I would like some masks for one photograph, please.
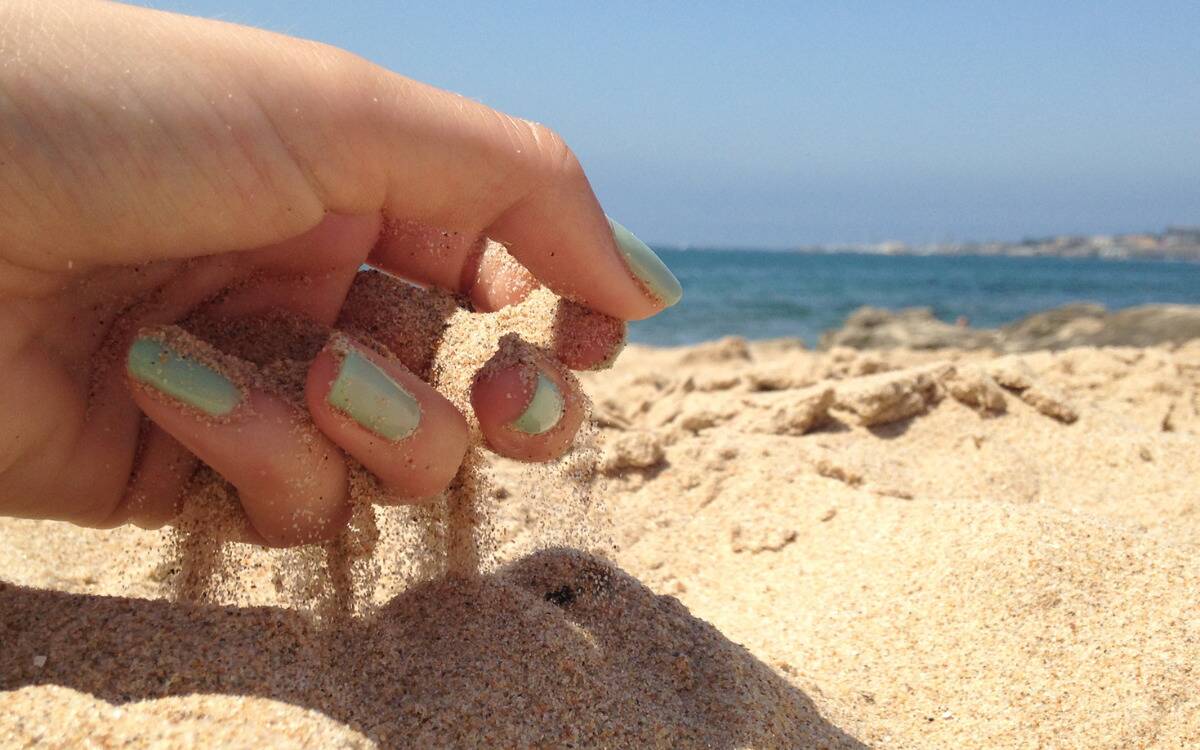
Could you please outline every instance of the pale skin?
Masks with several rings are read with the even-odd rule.
[[[358,427],[322,406],[332,363],[326,352],[312,365],[306,413],[268,393],[252,392],[254,417],[224,424],[206,422],[175,401],[130,383],[120,357],[139,327],[177,321],[199,310],[230,317],[280,307],[332,325],[359,266],[367,262],[407,278],[465,294],[484,311],[517,301],[534,281],[605,315],[631,321],[655,314],[663,305],[629,272],[580,164],[560,137],[544,127],[400,76],[333,47],[227,24],[119,5],[38,1],[0,3],[0,369],[0,513],[104,527],[129,522],[153,528],[171,520],[187,469],[198,455],[237,486],[256,540],[282,546],[336,534],[346,518],[346,455],[387,470],[391,449],[426,458],[384,478],[399,497],[420,498],[440,490],[451,480],[467,446],[466,420],[453,405],[398,362],[370,354],[422,404],[421,428],[398,447],[364,439]],[[583,414],[569,410],[559,428],[546,435],[520,435],[506,428],[527,395],[516,376],[494,378],[470,399],[488,443],[498,452],[524,459],[548,460],[565,449]],[[531,275],[529,283],[514,284],[511,271],[476,252],[484,235],[503,242]],[[299,466],[312,467],[312,443],[300,450],[294,424],[307,424],[322,457],[311,481],[299,488],[287,478]],[[423,226],[451,232],[436,253],[427,252]],[[603,361],[613,352],[597,349],[569,365],[579,368]]]

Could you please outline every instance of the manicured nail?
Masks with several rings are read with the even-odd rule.
[[[340,368],[327,397],[328,404],[349,416],[369,431],[389,440],[399,440],[413,433],[419,424],[421,411],[418,401],[371,360],[349,348],[342,357]]]
[[[512,423],[513,427],[522,432],[533,435],[545,433],[556,425],[564,414],[564,399],[557,385],[543,373],[539,372],[533,396],[525,411]]]
[[[202,362],[178,353],[162,341],[152,338],[137,338],[129,350],[127,361],[128,372],[137,380],[211,416],[223,416],[231,412],[240,403],[242,396],[240,389],[226,377]]]
[[[683,291],[678,280],[653,250],[622,225],[612,219],[607,218],[617,245],[630,268],[654,296],[660,299],[665,306],[669,307],[680,301]]]

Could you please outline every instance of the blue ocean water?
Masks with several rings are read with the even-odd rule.
[[[684,288],[683,302],[656,317],[630,325],[630,341],[658,345],[682,345],[735,334],[751,339],[798,337],[813,345],[824,330],[839,327],[846,316],[862,304],[890,308],[929,306],[939,318],[951,322],[964,315],[974,327],[991,327],[1011,322],[1029,314],[1072,302],[1098,302],[1112,310],[1147,303],[1200,303],[1200,263],[976,256],[887,256],[856,254],[811,254],[741,250],[659,250],[661,256],[679,278]]]

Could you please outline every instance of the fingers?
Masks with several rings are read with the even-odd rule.
[[[541,322],[552,327],[548,340],[554,353],[561,362],[572,370],[595,369],[610,364],[623,347],[627,330],[624,321],[567,300],[558,300],[553,319]],[[469,297],[475,310],[486,313],[500,310],[523,302],[539,285],[534,276],[498,243],[486,241],[474,264],[474,272],[466,275],[463,290]]]
[[[468,263],[464,277],[463,291],[468,295],[475,309],[481,312],[493,312],[522,301],[539,285],[537,279],[498,243],[484,240],[482,252],[477,255],[478,263]]]
[[[348,518],[346,465],[338,448],[312,425],[300,411],[280,397],[251,384],[246,372],[218,352],[174,328],[142,331],[129,349],[127,373],[134,401],[155,424],[236,486],[249,523],[268,544],[283,546],[326,540],[336,534]]]
[[[157,529],[169,523],[179,515],[184,491],[195,471],[197,458],[169,434],[151,422],[146,421],[142,431],[143,435],[136,464],[124,497],[105,522],[108,527],[132,523],[144,529]]]
[[[193,312],[191,317],[227,321],[217,329],[231,333],[238,330],[238,324],[286,311],[320,323],[333,324],[352,279],[378,234],[379,217],[329,215],[316,227],[299,237],[235,257],[246,279]],[[104,526],[131,523],[147,528],[157,528],[177,518],[185,492],[198,460],[189,450],[157,424],[148,420],[143,428],[134,469],[122,499],[103,522]],[[276,336],[269,328],[260,335],[227,341],[210,341],[230,353],[236,352],[238,345],[261,349],[263,335]],[[262,535],[252,531],[245,539],[262,543]],[[281,341],[278,348],[287,348],[287,343]]]
[[[460,467],[468,444],[468,427],[461,413],[438,392],[398,362],[368,349],[337,333],[315,359],[308,372],[305,393],[309,414],[324,434],[372,472],[399,497],[407,499],[429,497],[444,490]]]
[[[16,77],[7,93],[17,99],[29,145],[0,181],[0,201],[25,208],[0,239],[0,249],[29,269],[58,270],[70,260],[78,266],[186,257],[272,245],[311,230],[329,212],[387,217],[371,262],[404,275],[414,250],[402,228],[408,222],[445,229],[467,239],[447,249],[417,247],[433,258],[432,267],[409,271],[454,281],[466,265],[473,242],[484,235],[502,242],[546,287],[598,311],[627,321],[646,317],[679,300],[679,284],[644,243],[606,218],[576,157],[557,134],[542,125],[511,117],[465,98],[396,75],[341,50],[233,25],[114,4],[93,4],[65,13],[16,12],[9,20],[14,58],[43,61],[49,70],[75,70],[48,96],[36,76]],[[56,226],[52,240],[40,228]],[[155,66],[130,65],[150,58]],[[77,208],[64,216],[61,205]]]
[[[385,224],[370,258],[373,265],[424,286],[434,286],[467,297],[477,311],[490,312],[521,301],[531,290],[541,285],[536,277],[522,265],[499,243],[472,233],[442,230],[418,222],[393,220]]]
[[[496,313],[462,314],[446,296],[420,289],[375,272],[360,273],[351,289],[338,326],[381,344],[402,360],[407,369],[428,377],[431,373],[464,410],[470,409],[477,417],[484,440],[495,452],[523,460],[548,460],[564,453],[584,418],[584,398],[566,368],[591,369],[609,362],[623,345],[625,329],[623,322],[563,300],[556,300],[545,288],[533,291],[526,310],[511,305]]]
[[[680,301],[683,288],[667,267],[649,247],[618,223],[605,219],[612,237],[606,244],[615,244],[625,271],[618,273],[604,263],[604,256],[587,256],[582,250],[556,249],[534,252],[518,241],[505,241],[508,251],[521,262],[503,262],[508,253],[489,252],[485,247],[504,248],[500,245],[485,242],[484,236],[500,240],[505,229],[495,224],[483,230],[446,231],[408,220],[388,222],[370,258],[372,264],[414,281],[469,295],[478,310],[494,310],[517,301],[540,281],[561,296],[622,320],[642,319]],[[641,291],[642,305],[610,300],[613,286],[626,286],[630,277]]]
[[[286,310],[325,325],[332,325],[345,299],[347,290],[376,240],[381,223],[379,215],[357,216],[329,214],[315,227],[302,235],[238,256],[246,270],[246,279],[243,284],[225,292],[220,299],[207,304],[204,311],[207,316],[226,319],[258,315],[277,310]]]
[[[503,350],[477,376],[471,389],[471,402],[486,444],[496,453],[522,461],[540,462],[557,458],[569,448],[585,416],[585,402],[576,382],[566,371],[555,367],[543,358],[528,359],[516,362],[508,361]]]
[[[367,121],[369,161],[387,170],[381,179],[390,187],[382,197],[382,212],[391,219],[371,257],[373,263],[398,273],[413,273],[451,289],[458,288],[476,241],[483,235],[502,243],[538,280],[562,296],[621,319],[642,319],[679,300],[678,283],[653,252],[627,231],[611,223],[604,214],[577,159],[557,134],[542,125],[512,118],[484,106],[373,67],[348,66],[346,73],[366,82],[366,90],[357,95],[345,91],[345,81],[328,83],[344,92],[332,116],[347,118],[344,127]],[[316,168],[335,184],[345,184],[362,165],[334,163],[323,148]],[[413,229],[414,224],[445,229],[445,234]],[[363,108],[367,93],[380,106]],[[328,200],[341,197],[332,185],[327,191]],[[329,205],[335,210],[348,211],[352,206]]]
[[[556,308],[552,325],[552,350],[556,358],[565,366],[576,371],[603,369],[611,365],[625,345],[627,332],[625,322],[563,300]]]
[[[461,311],[447,295],[417,288],[380,273],[360,272],[349,290],[337,327],[380,342],[398,357],[408,369],[423,377],[427,377],[449,320]],[[566,366],[575,370],[597,369],[610,363],[624,346],[626,331],[624,322],[564,300],[556,300],[536,316],[515,315],[510,303],[496,316],[501,333],[515,332],[549,350]],[[476,323],[464,323],[460,318],[456,325],[476,325],[482,335],[491,335],[498,343],[499,337],[485,319],[492,313],[481,313],[474,316]],[[513,317],[519,322],[509,325],[503,321]],[[503,289],[505,284],[491,284],[493,289]],[[512,297],[523,297],[527,294],[522,290]],[[519,283],[521,278],[518,271],[513,272]],[[536,294],[551,296],[543,289]]]
[[[400,364],[337,333],[311,364],[305,384],[306,412],[259,385],[245,363],[231,358],[175,328],[143,330],[130,348],[126,368],[135,402],[162,432],[150,436],[120,519],[153,526],[172,517],[186,473],[175,470],[184,448],[206,463],[236,487],[252,529],[268,544],[283,546],[321,541],[337,533],[347,518],[347,473],[342,450],[375,474],[401,500],[429,497],[445,489],[461,464],[468,441],[467,422],[454,406]]]

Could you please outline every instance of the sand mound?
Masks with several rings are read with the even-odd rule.
[[[172,573],[163,566],[162,536],[125,528],[101,534],[48,523],[0,520],[0,648],[0,745],[97,733],[115,744],[180,744],[185,731],[207,743],[240,746],[520,746],[1002,748],[1194,747],[1200,745],[1200,620],[1194,612],[1200,593],[1200,343],[1165,348],[1087,348],[996,357],[979,351],[808,352],[785,342],[725,342],[680,351],[631,347],[614,370],[582,377],[596,403],[601,481],[616,546],[615,564],[572,550],[538,551],[553,503],[545,477],[495,459],[489,506],[500,566],[472,587],[382,577],[377,616],[325,631],[280,603],[271,579],[287,559],[247,551],[239,582],[249,599],[239,606],[182,606],[163,601]],[[391,537],[385,512],[381,548],[414,542]]]
[[[5,719],[9,741],[53,740],[71,746],[98,729],[115,741],[180,738],[182,720],[207,736],[210,722],[230,740],[248,745],[272,730],[295,742],[371,740],[387,747],[491,746],[736,747],[860,746],[821,718],[809,699],[745,650],[687,612],[674,598],[658,596],[611,565],[574,551],[547,551],[524,559],[483,580],[425,583],[406,591],[369,618],[331,628],[315,628],[309,619],[284,609],[201,607],[137,599],[82,596],[10,586],[0,587],[0,631],[10,635],[0,661],[5,689],[31,684],[67,686],[100,699],[90,702],[62,689],[19,691],[8,708],[72,712],[80,724]],[[112,705],[131,703],[128,720],[114,723]],[[336,733],[313,712],[333,718],[353,731]],[[168,695],[210,695],[208,701],[161,699]],[[213,700],[211,694],[255,697],[254,701]],[[292,717],[279,703],[310,709]],[[231,722],[246,729],[219,729]]]

